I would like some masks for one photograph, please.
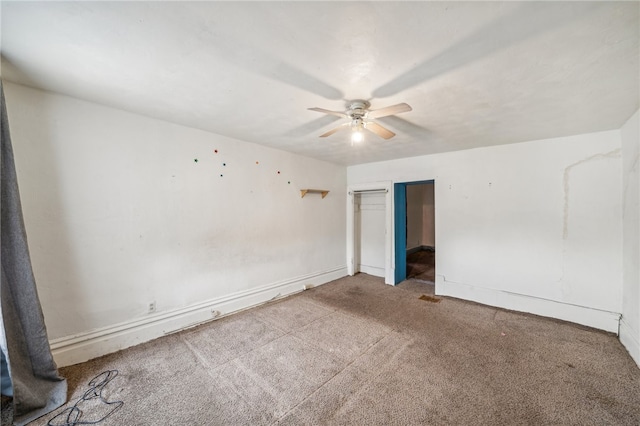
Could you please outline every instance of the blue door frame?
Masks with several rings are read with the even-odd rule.
[[[434,180],[427,180],[425,181],[420,181],[400,183],[394,183],[394,254],[395,260],[394,285],[398,284],[406,279],[406,255],[407,233],[407,215],[406,206],[407,200],[406,193],[407,195],[406,187],[409,185],[430,184],[434,184]]]
[[[394,244],[395,260],[394,285],[398,284],[406,279],[406,243],[407,239],[406,230],[407,223],[406,218],[406,183],[394,183],[394,232],[395,240]]]

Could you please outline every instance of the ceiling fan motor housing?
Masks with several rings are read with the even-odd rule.
[[[345,123],[319,136],[326,137],[331,135],[342,129],[351,128],[353,135],[362,135],[361,130],[365,129],[379,136],[384,139],[391,139],[396,134],[374,121],[375,119],[410,111],[413,109],[407,104],[402,103],[371,111],[369,110],[370,104],[367,100],[354,100],[346,103],[346,112],[328,110],[323,108],[314,107],[309,110],[337,116],[350,119],[350,123]]]
[[[352,120],[361,119],[366,116],[367,109],[369,108],[370,104],[369,102],[362,100],[353,100],[348,105],[348,110],[346,113]]]

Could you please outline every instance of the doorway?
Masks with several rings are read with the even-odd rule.
[[[362,228],[361,218],[362,211],[355,212],[361,208],[362,194],[378,194],[382,197],[375,203],[381,206],[384,198],[384,213],[377,208],[378,212],[376,215],[380,215],[385,219],[382,226],[378,219],[377,224],[380,234],[384,236],[382,243],[378,238],[375,244],[379,249],[384,248],[384,284],[394,285],[394,275],[392,267],[393,255],[393,219],[392,182],[388,181],[371,183],[350,185],[347,192],[347,220],[346,224],[347,238],[347,273],[351,276],[362,270],[362,260],[363,242],[359,233]],[[376,267],[380,268],[379,257]],[[356,219],[361,222],[356,224]]]
[[[434,194],[435,184],[433,180],[394,184],[395,201],[394,205],[395,229],[395,270],[394,283],[397,284],[407,279],[411,278],[428,283],[435,283],[435,198]]]
[[[355,272],[361,272],[380,277],[385,277],[385,216],[386,212],[385,205],[385,193],[380,191],[373,191],[371,192],[362,192],[354,195],[354,221],[355,229],[354,254]]]

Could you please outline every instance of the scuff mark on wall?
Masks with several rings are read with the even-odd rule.
[[[563,240],[567,240],[569,233],[569,203],[570,181],[570,173],[573,168],[591,161],[612,158],[621,158],[621,148],[618,149],[605,153],[596,154],[576,162],[568,166],[564,170],[563,182],[564,192],[563,228]]]
[[[560,276],[557,282],[560,286],[560,290],[563,298],[567,298],[571,297],[571,286],[565,279],[565,271],[567,252],[567,240],[569,236],[569,207],[570,185],[570,176],[571,172],[575,167],[592,161],[615,158],[621,158],[621,148],[605,153],[595,154],[571,164],[564,169],[563,180],[564,196],[563,219],[563,236],[561,258],[561,271]]]

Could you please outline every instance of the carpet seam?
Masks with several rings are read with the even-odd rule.
[[[257,319],[263,323],[274,328],[278,331],[280,331],[286,335],[290,334],[297,330],[301,329],[321,319],[329,316],[332,314],[336,313],[336,310],[330,310],[326,308],[320,304],[314,301],[311,302],[316,305],[330,312],[321,316],[293,330],[288,331],[283,329],[272,323],[267,320],[263,319],[256,313],[252,313],[255,317]]]
[[[205,361],[204,363],[210,370],[215,371],[232,362],[255,351],[289,334],[278,328],[269,323],[266,323],[259,318],[254,316],[256,314],[251,313],[255,318],[257,320],[269,327],[272,327],[275,331],[282,332],[283,334],[258,346],[256,346],[239,355],[229,359],[215,366],[211,366]],[[196,350],[190,347],[190,344],[187,344],[190,350]],[[185,338],[181,336],[181,340]],[[199,358],[197,353],[195,356]]]
[[[357,356],[331,377],[322,383],[318,388],[308,395],[301,401],[273,422],[270,424],[274,425],[284,418],[292,412],[298,407],[318,392],[323,388],[330,382],[352,365],[362,356],[381,341],[395,331],[391,330],[369,346]],[[321,349],[315,347],[306,342],[301,339],[297,338],[296,336],[292,336],[311,348],[320,350],[327,353]]]

